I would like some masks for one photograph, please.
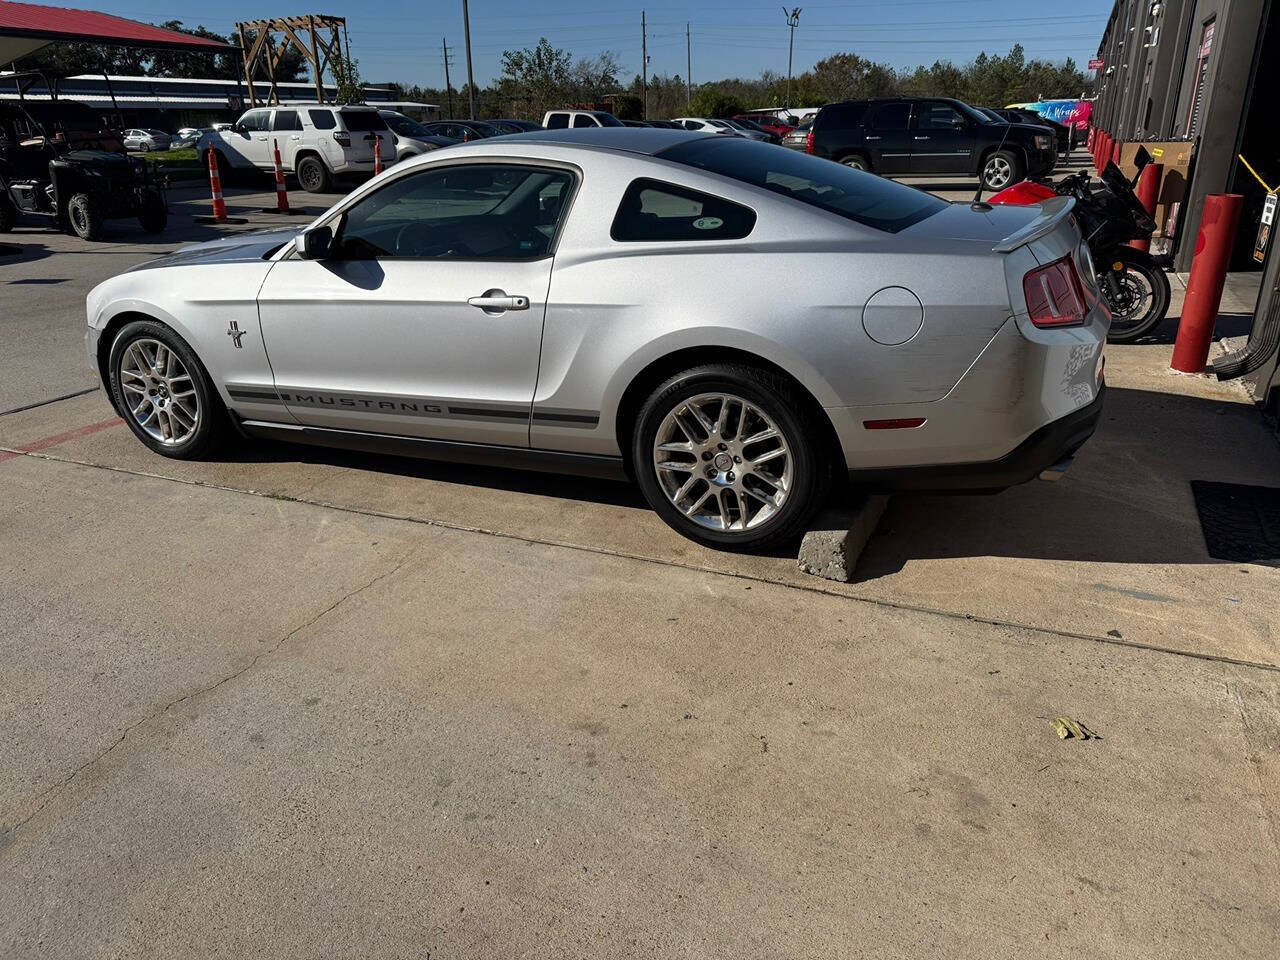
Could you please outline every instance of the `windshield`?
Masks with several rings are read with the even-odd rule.
[[[504,131],[489,123],[481,121],[469,121],[470,127],[476,130],[484,137],[502,136]]]
[[[954,106],[968,117],[980,123],[989,124],[994,122],[981,111],[961,101],[954,101]],[[1003,120],[998,122],[1004,122]]]
[[[619,120],[611,114],[606,112],[594,112],[593,115],[602,127],[620,127],[625,125]]]
[[[896,233],[946,208],[947,203],[921,191],[820,158],[790,150],[784,150],[763,142],[739,138],[706,138],[680,144],[657,153],[661,158],[705,170],[765,189],[882,231]]]
[[[429,135],[429,131],[423,126],[410,118],[401,115],[393,114],[388,116],[384,115],[384,119],[389,127],[395,132],[403,135],[416,137]]]
[[[980,108],[979,112],[984,115],[986,122],[995,123],[1004,123],[1008,121],[1005,118],[999,115],[996,111],[985,108]]]

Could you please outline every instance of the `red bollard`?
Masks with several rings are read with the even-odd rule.
[[[1120,162],[1122,142],[1118,141],[1115,141],[1112,146],[1111,154],[1109,160],[1119,166]],[[1104,162],[1104,169],[1106,165]]]
[[[211,185],[213,216],[213,221],[221,223],[228,220],[227,210],[223,196],[215,152],[211,148],[208,152],[209,164],[209,173]]]
[[[1187,373],[1202,373],[1207,361],[1239,218],[1242,201],[1241,194],[1218,194],[1205,197],[1195,251],[1171,363],[1171,369]]]
[[[1111,140],[1111,136],[1104,131],[1096,144],[1096,149],[1094,157],[1094,162],[1095,170],[1100,173],[1105,165],[1103,160],[1104,156],[1109,156]]]
[[[1086,142],[1086,148],[1092,153],[1094,147],[1095,133],[1095,127],[1091,124],[1087,127]]]
[[[1163,165],[1158,163],[1149,163],[1143,169],[1137,185],[1137,198],[1145,210],[1154,217],[1158,197],[1163,173]],[[1132,248],[1145,252],[1149,252],[1150,239],[1131,240],[1129,244]]]

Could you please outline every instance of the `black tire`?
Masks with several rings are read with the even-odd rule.
[[[842,158],[840,162],[844,165],[857,170],[864,171],[869,171],[869,166],[866,160],[860,155],[854,154]]]
[[[0,183],[0,233],[8,233],[14,228],[17,218],[17,210],[7,192],[7,188]]]
[[[1095,256],[1103,295],[1114,317],[1107,338],[1108,343],[1131,343],[1147,335],[1165,319],[1170,304],[1171,292],[1167,274],[1147,253],[1127,246],[1121,246]],[[1118,263],[1121,270],[1114,269]]]
[[[138,215],[139,222],[144,231],[150,234],[157,234],[163,231],[167,224],[167,207],[164,197],[157,191],[148,190],[143,194]]]
[[[91,241],[98,240],[101,236],[105,219],[100,205],[90,196],[84,193],[77,193],[70,198],[67,205],[67,222],[72,233],[81,239]]]
[[[129,323],[119,330],[112,343],[108,361],[109,392],[114,406],[135,435],[152,451],[173,459],[190,460],[203,458],[216,448],[226,435],[228,424],[228,415],[205,369],[187,343],[169,328],[155,321],[141,320]],[[145,430],[131,412],[136,406],[127,399],[122,380],[121,368],[127,349],[140,341],[159,341],[175,354],[187,371],[198,405],[198,416],[194,429],[179,442],[170,444],[160,441]]]
[[[296,175],[302,189],[307,192],[314,193],[328,193],[332,185],[332,177],[327,167],[318,157],[309,154],[297,163]]]
[[[144,153],[147,153],[151,151],[150,145],[144,141],[140,143],[139,150]]]
[[[797,538],[825,501],[831,485],[832,463],[824,452],[823,434],[815,405],[784,377],[757,368],[735,364],[709,364],[675,374],[657,387],[640,408],[632,438],[632,465],[635,476],[649,504],[666,523],[687,538],[709,547],[737,551],[761,551]],[[790,454],[790,481],[780,505],[760,519],[767,507],[753,496],[751,490],[769,491],[769,485],[760,486],[765,472],[740,470],[748,449],[761,458],[767,449],[755,444],[739,447],[743,429],[756,436],[757,420],[744,421],[742,407],[731,408],[724,433],[727,444],[712,443],[737,461],[726,460],[715,486],[704,476],[707,469],[716,470],[715,459],[703,464],[710,449],[700,457],[689,449],[691,470],[680,473],[659,470],[655,463],[655,444],[662,425],[691,399],[706,394],[725,394],[747,402],[771,421]],[[720,524],[720,528],[702,524],[674,504],[663,482],[678,486],[697,481],[686,501],[699,516],[698,498],[715,493],[716,511],[706,504],[705,523]],[[730,529],[724,531],[722,517],[728,517]],[[697,431],[695,420],[686,421]],[[732,527],[745,523],[746,529]]]
[[[980,176],[984,189],[991,191],[999,191],[1022,180],[1025,174],[1021,158],[1014,152],[1007,150],[999,150],[993,152],[984,158]]]

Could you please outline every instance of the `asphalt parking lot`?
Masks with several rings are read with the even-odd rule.
[[[252,223],[216,229],[191,222],[209,203],[200,191],[173,192],[170,229],[154,239],[123,221],[98,245],[24,227],[3,239],[19,251],[0,258],[0,720],[0,957],[380,957],[1272,956],[1280,921],[1280,568],[1209,557],[1188,484],[1193,479],[1276,485],[1280,450],[1238,387],[1167,373],[1175,319],[1146,344],[1108,349],[1105,420],[1064,480],[986,496],[896,496],[850,585],[805,578],[790,555],[751,557],[709,552],[671,533],[626,485],[244,442],[210,463],[179,463],[152,456],[117,419],[83,358],[83,297],[97,281],[189,241],[274,224],[270,194],[230,189],[229,205]],[[1066,715],[1086,723],[1101,739],[1060,741],[1051,720]],[[930,184],[946,196],[969,196],[967,184]],[[293,202],[317,213],[328,203],[293,192]]]

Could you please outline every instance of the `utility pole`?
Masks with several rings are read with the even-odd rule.
[[[798,24],[801,8],[797,7],[789,12],[783,6],[783,12],[790,29],[790,33],[786,97],[784,106],[789,107],[790,103],[792,78],[794,35],[794,30]]]
[[[645,11],[642,10],[642,116],[642,120],[647,120],[647,66],[648,62],[647,49],[647,39],[646,16]]]
[[[687,110],[691,105],[691,47],[689,23],[687,21],[686,27],[687,72],[686,79],[687,95],[686,102]]]
[[[467,72],[469,107],[469,116],[471,120],[476,120],[475,97],[475,87],[473,78],[471,44],[470,42],[468,0],[462,0],[464,20],[464,34]]]
[[[443,59],[446,84],[446,92],[448,108],[448,119],[453,119],[453,103],[449,69],[450,67],[450,53],[447,43],[447,38],[442,38]]]

